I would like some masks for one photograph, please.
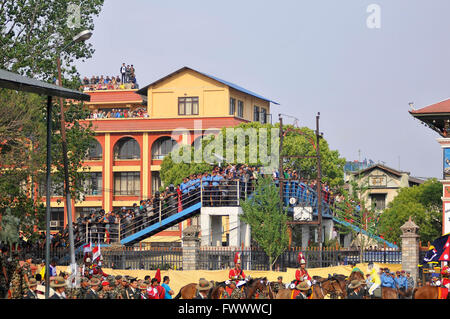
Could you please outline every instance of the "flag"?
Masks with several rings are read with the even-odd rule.
[[[449,261],[450,259],[450,236],[446,236],[448,237],[446,243],[445,243],[443,251],[440,257],[439,256],[439,261]]]
[[[101,255],[101,251],[100,246],[98,243],[97,245],[92,251],[93,256],[92,261],[94,262],[98,257],[99,259]]]
[[[434,240],[431,244],[423,259],[423,264],[432,263],[438,263],[444,251],[447,248],[447,254],[448,252],[448,247],[444,247],[449,241],[449,236],[450,234],[446,234]]]
[[[157,270],[154,278],[156,278],[156,279],[159,284],[161,281],[161,275],[159,267]]]
[[[92,250],[92,244],[93,243],[89,242],[90,243],[83,246],[83,251],[85,254],[91,252]]]

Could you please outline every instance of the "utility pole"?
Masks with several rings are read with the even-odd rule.
[[[303,225],[317,225],[318,229],[317,236],[318,234],[318,241],[320,250],[319,255],[319,264],[322,265],[322,255],[321,251],[322,247],[322,201],[322,185],[321,181],[322,179],[321,164],[320,145],[319,145],[322,135],[319,130],[320,111],[317,113],[316,120],[316,129],[315,133],[316,137],[314,146],[316,151],[316,156],[296,156],[282,155],[283,139],[284,136],[287,131],[292,131],[298,133],[305,134],[298,129],[291,129],[283,130],[282,125],[282,121],[281,114],[279,114],[280,126],[280,155],[279,168],[280,176],[279,180],[280,188],[280,196],[282,203],[284,202],[283,183],[284,181],[283,168],[284,157],[305,158],[316,158],[317,164],[317,181],[316,185],[317,199],[317,211],[318,217],[316,221],[291,221],[287,222],[289,226],[298,224]],[[290,241],[292,241],[292,233],[290,233]]]

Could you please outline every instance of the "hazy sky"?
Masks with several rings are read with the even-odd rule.
[[[392,168],[408,171],[414,176],[435,177],[442,178],[442,150],[436,140],[439,136],[410,115],[408,102],[414,102],[416,109],[450,98],[450,1],[446,0],[301,0],[264,1],[260,0],[197,1],[173,0],[106,0],[103,9],[96,21],[94,33],[90,41],[96,50],[92,59],[76,63],[81,75],[117,75],[122,62],[135,65],[137,79],[141,87],[182,67],[187,66],[237,84],[280,103],[280,107],[272,104],[273,123],[277,121],[279,112],[299,118],[299,125],[315,128],[315,115],[320,112],[320,128],[331,147],[348,160],[354,160],[366,158],[384,162]],[[377,5],[378,11],[367,11],[373,4]],[[292,123],[292,119],[285,117],[283,121]]]

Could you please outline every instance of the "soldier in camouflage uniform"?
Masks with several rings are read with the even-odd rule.
[[[22,267],[18,263],[12,276],[10,284],[11,298],[12,299],[21,299],[23,295],[22,287],[23,285]]]
[[[14,275],[17,269],[17,267],[19,263],[18,256],[17,252],[14,252],[11,257],[7,259],[7,274],[9,282],[7,284],[7,288],[12,291],[12,288],[11,290]]]
[[[5,247],[2,247],[1,251],[2,253],[0,257],[0,297],[1,299],[6,298],[7,293],[8,289],[9,280],[7,272],[8,265],[7,260],[7,255],[8,249],[5,245]]]
[[[230,299],[243,299],[245,298],[245,294],[244,291],[243,286],[239,286],[241,287],[236,287],[232,292],[230,296]]]
[[[72,294],[72,299],[85,299],[85,296],[90,286],[89,285],[89,279],[85,277],[81,277],[80,282],[80,286],[79,288],[75,288]]]

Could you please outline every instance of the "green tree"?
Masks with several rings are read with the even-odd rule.
[[[252,165],[259,165],[267,167],[271,170],[278,170],[279,137],[278,132],[279,124],[262,124],[258,122],[251,122],[241,124],[233,128],[223,127],[217,136],[211,135],[207,138],[203,138],[201,142],[202,149],[188,146],[181,146],[164,158],[161,168],[161,177],[164,184],[177,183],[190,174],[211,170],[211,166],[218,163],[218,158],[210,155],[216,153],[224,159],[223,165],[244,163]],[[320,146],[323,182],[327,183],[332,187],[343,185],[343,168],[345,164],[345,159],[341,158],[338,151],[330,150],[328,143],[321,137]],[[315,132],[305,127],[300,129],[302,134],[288,132],[284,138],[283,155],[316,156],[314,145]],[[284,169],[290,168],[297,169],[301,174],[301,178],[312,179],[317,179],[316,158],[297,158],[285,162]],[[289,124],[285,128],[293,128]]]
[[[99,14],[104,0],[76,0],[72,1],[60,0],[49,1],[29,0],[5,0],[0,2],[0,68],[53,83],[57,76],[57,56],[61,56],[63,86],[78,90],[80,84],[78,72],[72,64],[75,59],[89,59],[95,51],[90,43],[80,42],[65,48],[63,53],[59,51],[79,32],[86,29],[94,30],[93,18]],[[5,214],[7,209],[12,216],[19,218],[19,228],[28,239],[32,236],[35,226],[42,226],[42,204],[34,186],[44,178],[46,167],[46,98],[39,95],[0,89],[0,111],[3,115],[0,121],[0,215]],[[81,125],[79,121],[87,118],[87,113],[82,103],[67,103],[65,117],[67,126],[66,130],[72,198],[79,198],[80,193],[85,175],[81,168],[84,157],[93,137],[93,131],[89,125]],[[52,184],[56,185],[63,181],[63,162],[60,129],[60,107],[54,99],[52,121],[52,163],[55,169],[52,178]],[[78,6],[79,12],[70,11]],[[76,21],[70,21],[73,16]]]
[[[383,235],[385,239],[390,241],[401,242],[401,232],[400,227],[411,217],[414,222],[420,227],[419,230],[420,240],[424,242],[431,241],[440,236],[442,228],[442,185],[437,179],[433,178],[420,185],[400,189],[397,196],[388,205],[385,211],[381,214],[379,224],[379,232]]]
[[[241,202],[243,213],[239,218],[250,226],[252,239],[265,251],[269,258],[270,270],[272,270],[277,258],[287,249],[289,242],[287,223],[288,219],[285,211],[282,213],[282,203],[280,198],[278,189],[273,182],[271,177],[258,178],[255,190],[252,196]]]

